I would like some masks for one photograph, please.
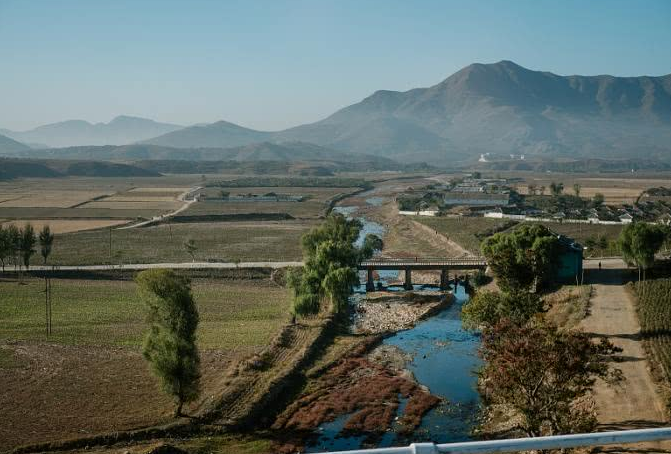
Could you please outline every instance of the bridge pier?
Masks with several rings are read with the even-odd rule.
[[[441,268],[440,283],[440,291],[444,291],[449,289],[449,274],[447,269],[443,268],[442,270]]]
[[[370,268],[367,268],[367,276],[366,287],[366,291],[369,292],[375,291],[375,285],[373,275],[374,270],[372,267],[368,267]]]
[[[406,266],[405,271],[404,290],[412,290],[413,288],[411,274],[411,268]]]

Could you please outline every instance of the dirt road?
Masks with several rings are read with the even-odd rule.
[[[615,363],[623,372],[625,380],[621,386],[611,387],[602,382],[598,382],[595,388],[595,399],[601,430],[617,430],[667,426],[663,401],[650,374],[640,335],[640,328],[633,300],[622,284],[624,279],[629,272],[621,259],[608,259],[602,261],[602,269],[598,270],[598,261],[585,261],[586,276],[594,287],[594,294],[591,300],[590,314],[581,322],[581,329],[598,337],[604,336],[623,349],[621,362]],[[645,448],[666,450],[671,448],[671,442],[630,446],[625,448],[630,452]]]

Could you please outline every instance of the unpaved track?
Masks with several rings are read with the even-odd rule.
[[[623,371],[625,380],[621,386],[611,387],[600,381],[596,384],[594,394],[601,430],[619,430],[667,426],[663,400],[650,374],[640,335],[640,328],[634,302],[622,283],[628,272],[624,263],[619,259],[608,259],[602,261],[603,270],[598,270],[598,260],[585,262],[586,278],[594,285],[594,294],[591,300],[590,314],[581,322],[581,329],[598,337],[606,337],[623,350],[621,354],[622,361],[614,364]],[[657,442],[634,445],[630,445],[613,451],[642,452],[648,450],[656,452],[671,452],[671,442]]]

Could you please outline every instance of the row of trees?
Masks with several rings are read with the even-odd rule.
[[[620,234],[618,241],[623,258],[629,265],[638,267],[639,280],[640,282],[642,273],[645,280],[645,271],[655,264],[655,255],[660,249],[666,240],[671,236],[671,232],[667,226],[656,225],[639,222],[635,222],[624,227]]]
[[[481,389],[486,402],[503,405],[516,414],[519,429],[529,437],[593,431],[597,423],[595,414],[588,401],[588,396],[597,378],[617,383],[621,375],[618,370],[609,367],[609,357],[619,350],[605,339],[595,345],[586,333],[561,329],[544,318],[544,304],[540,293],[551,280],[558,258],[559,250],[556,237],[545,227],[522,225],[512,232],[495,234],[483,243],[482,249],[498,282],[501,292],[479,291],[462,309],[462,320],[466,329],[481,329],[483,333],[480,354],[485,363],[481,371]]]
[[[27,270],[30,265],[30,261],[33,255],[37,252],[35,248],[39,241],[41,255],[45,265],[51,252],[54,238],[49,226],[46,224],[37,236],[31,223],[27,223],[24,227],[20,229],[14,224],[10,224],[6,227],[0,226],[0,261],[3,271],[10,260],[16,266],[24,266]]]
[[[357,265],[361,260],[371,257],[375,251],[382,249],[382,241],[377,235],[368,234],[359,248],[355,244],[362,228],[361,222],[355,219],[348,219],[338,213],[333,213],[320,225],[312,229],[302,237],[301,243],[303,252],[304,266],[288,275],[288,283],[294,294],[293,301],[293,314],[300,316],[317,314],[328,302],[333,313],[345,313],[348,306],[348,298],[354,285],[358,284]]]

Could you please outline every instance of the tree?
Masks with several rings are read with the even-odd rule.
[[[481,249],[498,281],[499,285],[503,291],[511,293],[544,285],[553,274],[558,258],[559,252],[558,238],[544,225],[532,225],[524,224],[509,233],[500,232],[488,238],[483,243]]]
[[[6,261],[12,254],[11,241],[10,243],[9,233],[8,229],[5,229],[0,223],[0,261],[2,265],[2,270],[4,274],[5,269]]]
[[[605,198],[603,194],[601,193],[597,193],[593,196],[592,200],[592,204],[594,208],[597,208],[603,205]]]
[[[184,241],[183,246],[186,252],[191,256],[192,260],[192,262],[195,262],[195,253],[198,249],[193,239],[189,238]]]
[[[577,183],[576,182],[573,186],[574,193],[576,197],[580,197],[581,187],[581,185]]]
[[[173,397],[176,402],[175,416],[181,416],[183,404],[196,400],[200,394],[200,361],[196,341],[196,331],[199,320],[198,312],[191,293],[190,281],[185,277],[177,275],[174,271],[162,269],[144,270],[136,276],[136,280],[140,294],[148,309],[148,321],[151,326],[143,344],[143,356],[149,363],[154,374],[158,377],[164,391]]]
[[[525,323],[535,315],[543,310],[543,303],[540,297],[527,291],[518,291],[511,293],[484,291],[480,291],[462,307],[462,324],[467,329],[476,329],[494,326],[501,320],[505,318],[519,324]]]
[[[51,253],[54,236],[51,232],[49,225],[44,225],[39,235],[40,250],[45,266],[50,253]]]
[[[6,231],[9,248],[9,255],[12,259],[13,263],[15,267],[19,265],[19,259],[21,243],[21,232],[19,228],[14,224],[10,224]]]
[[[374,255],[375,251],[381,251],[384,245],[383,241],[378,235],[372,234],[367,234],[360,249],[360,260],[363,260],[371,258]]]
[[[519,418],[519,427],[528,437],[584,432],[590,432],[595,429],[597,422],[596,416],[586,403],[586,399],[598,377],[610,383],[617,383],[621,378],[620,370],[609,368],[610,356],[621,350],[604,338],[598,343],[593,343],[586,333],[562,330],[544,321],[534,321],[522,326],[505,319],[496,325],[484,331],[480,353],[485,362],[481,374],[485,388],[485,397],[491,402],[505,405],[515,412]]]
[[[641,270],[643,270],[645,280],[645,271],[654,265],[655,255],[661,247],[666,237],[665,231],[658,226],[640,222],[635,222],[624,227],[621,232],[618,240],[622,253],[624,259],[628,264],[637,266],[639,273],[639,282],[641,279]]]
[[[19,246],[20,253],[23,263],[23,264],[27,270],[29,268],[30,260],[32,256],[36,253],[35,246],[37,241],[35,232],[33,226],[28,222],[21,231]]]
[[[536,195],[537,187],[537,185],[535,184],[528,184],[527,187],[527,191],[529,195]]]
[[[546,186],[542,185],[541,185],[539,189],[539,191],[542,196],[544,195],[546,190]]]
[[[555,183],[553,180],[550,185],[551,194],[554,196],[558,196],[562,194],[564,187],[563,183]]]
[[[352,286],[358,283],[356,267],[361,257],[372,253],[377,246],[381,246],[381,240],[369,236],[360,250],[354,244],[362,227],[360,221],[347,219],[339,213],[333,213],[320,225],[310,230],[301,238],[304,266],[288,274],[288,283],[294,294],[292,311],[295,315],[304,316],[318,313],[322,308],[322,303],[326,301],[331,303],[333,313],[343,313],[347,308],[348,299]]]

